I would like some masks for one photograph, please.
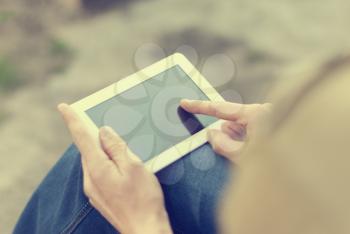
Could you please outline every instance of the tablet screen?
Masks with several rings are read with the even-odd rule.
[[[108,126],[112,127],[128,144],[130,149],[141,158],[144,162],[159,154],[213,123],[218,119],[203,115],[192,115],[179,107],[179,101],[183,98],[202,100],[209,100],[208,98],[182,69],[180,66],[176,65],[157,75],[95,106],[87,110],[86,113],[96,125],[97,127]]]

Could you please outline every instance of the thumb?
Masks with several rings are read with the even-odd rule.
[[[100,139],[102,148],[112,161],[117,165],[129,163],[130,159],[135,161],[137,162],[141,162],[141,161],[129,148],[126,142],[110,127],[109,126],[105,126],[100,129]]]
[[[115,132],[111,127],[107,126],[101,128],[99,133],[101,145],[103,149],[110,159],[119,166],[119,164],[125,163],[127,159],[127,145],[123,139],[118,135]]]
[[[214,151],[220,155],[224,156],[232,162],[236,162],[238,161],[238,157],[244,144],[244,142],[240,141],[236,141],[234,140],[229,136],[223,132],[219,130],[212,129],[208,131],[208,140],[212,147]]]

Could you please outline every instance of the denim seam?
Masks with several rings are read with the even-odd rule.
[[[89,202],[86,202],[84,206],[82,208],[78,213],[76,217],[59,233],[64,234],[70,234],[74,232],[74,231],[77,227],[88,214],[93,208],[90,206]]]

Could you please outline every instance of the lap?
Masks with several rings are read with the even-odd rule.
[[[67,150],[59,161],[50,172],[34,193],[23,213],[13,233],[116,233],[113,228],[89,203],[83,192],[82,173],[79,150],[72,144]],[[215,221],[216,205],[229,174],[229,166],[225,159],[215,154],[207,143],[156,174],[161,183],[165,198],[166,206],[175,233],[215,233]]]

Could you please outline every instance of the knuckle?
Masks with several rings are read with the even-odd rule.
[[[126,149],[126,143],[122,141],[123,142],[112,142],[107,145],[107,147],[106,147],[109,152],[116,152],[121,151],[125,149]]]
[[[215,103],[209,103],[207,109],[208,107],[208,112],[215,116],[217,113],[217,109],[215,105],[213,104]]]
[[[142,163],[139,162],[135,160],[132,160],[129,164],[130,170],[134,172],[137,172],[143,170],[143,166]]]

